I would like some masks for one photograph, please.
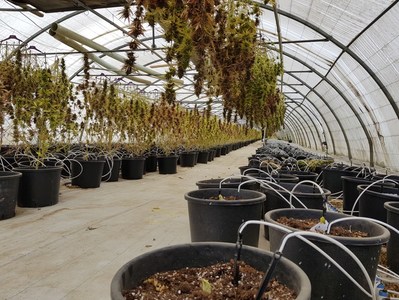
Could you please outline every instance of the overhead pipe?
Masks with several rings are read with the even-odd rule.
[[[70,39],[78,42],[98,51],[102,52],[103,54],[123,63],[126,61],[126,58],[119,54],[111,51],[111,50],[93,41],[62,26],[54,22],[51,27],[51,31],[58,33]],[[155,71],[155,70],[143,66],[138,64],[134,64],[134,68],[148,74],[151,76],[165,80],[166,79],[165,75]],[[183,80],[172,78],[172,81],[178,84],[184,84]]]
[[[121,70],[115,70],[113,66],[102,59],[91,53],[87,53],[88,57],[92,60],[99,64],[108,69],[112,69],[113,71],[114,72],[121,76],[128,78],[133,81],[150,85],[151,83],[150,81],[133,76],[127,75]],[[76,42],[66,37],[61,34],[51,30],[48,33],[56,39],[68,46],[80,52],[84,53],[88,50]]]

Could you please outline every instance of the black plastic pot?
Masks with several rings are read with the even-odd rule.
[[[345,275],[320,253],[304,242],[296,238],[292,238],[288,240],[283,252],[283,255],[297,264],[302,268],[308,276],[312,285],[312,299],[368,299],[366,295],[351,282]],[[376,274],[382,244],[386,243],[389,239],[390,234],[388,230],[382,226],[370,221],[360,220],[348,220],[340,222],[333,226],[340,226],[349,227],[353,230],[358,230],[369,233],[369,237],[361,238],[330,236],[347,247],[353,252],[362,263],[373,281]],[[319,238],[307,237],[329,255],[340,265],[362,286],[369,292],[369,288],[366,279],[358,266],[348,254],[333,244]],[[278,209],[267,212],[265,216],[265,220],[272,223],[281,225],[276,220],[281,217],[300,219],[314,218],[319,219],[322,214],[321,210],[305,209]],[[269,227],[270,241],[270,248],[272,252],[278,249],[285,234],[284,231]],[[327,221],[348,217],[347,215],[338,213],[327,212],[326,217]],[[283,227],[296,231],[297,230],[283,225]]]
[[[157,160],[157,156],[155,155],[150,155],[146,157],[145,162],[145,171],[148,172],[156,172],[157,170],[157,164],[158,164]]]
[[[279,193],[288,200],[290,199],[290,193],[282,189],[283,188],[287,189],[288,191],[292,191],[296,184],[290,183],[280,183],[281,188],[274,186],[276,185],[271,185],[274,189],[267,187],[261,187],[261,192],[265,193],[267,199],[264,203],[264,213],[275,209],[286,208],[290,208],[290,206],[277,192]],[[323,194],[321,194],[318,188],[314,186],[302,184],[296,187],[293,193],[307,208],[314,209],[323,209],[323,197],[327,198],[330,196],[331,192],[323,188]],[[295,208],[304,208],[293,196],[292,199],[292,203]],[[264,226],[264,235],[266,239],[269,239],[269,233],[268,226]]]
[[[227,243],[209,242],[205,243],[196,243],[175,245],[155,250],[145,253],[133,259],[121,267],[114,276],[111,283],[111,300],[123,300],[122,291],[131,289],[136,287],[144,280],[155,273],[180,269],[188,267],[202,267],[211,265],[222,262],[227,262],[234,258],[235,252],[235,245]],[[306,300],[310,299],[311,288],[309,280],[302,270],[283,256],[277,265],[273,274],[279,281],[295,291],[297,295],[297,300]],[[271,261],[273,254],[253,247],[243,246],[240,259],[258,270],[266,272]]]
[[[188,203],[188,208],[191,238],[191,242],[210,241],[218,241],[235,243],[237,239],[237,232],[239,227],[244,221],[251,220],[260,220],[262,216],[262,209],[265,198],[265,194],[255,191],[241,189],[239,193],[237,189],[229,188],[210,188],[206,189],[201,189],[189,192],[184,195]],[[259,225],[249,225],[246,230],[243,242],[247,245],[257,246],[259,238]],[[223,196],[235,196],[240,200],[212,200],[211,197],[218,197],[219,193]]]
[[[229,151],[227,146],[225,145],[221,147],[221,155],[223,156],[228,154],[228,150]]]
[[[369,185],[378,180],[375,178],[363,178],[352,176],[341,176],[343,192],[343,212],[350,214],[352,210],[354,204],[359,195],[359,192],[357,188],[358,185]],[[358,215],[359,207],[359,203],[357,203],[355,207],[355,211],[354,215]],[[392,186],[394,185],[388,182],[387,182],[383,185]],[[376,184],[376,186],[380,186],[382,184]]]
[[[11,218],[15,216],[15,211],[17,203],[18,197],[19,184],[22,173],[18,172],[8,171],[0,171],[0,220],[3,220]]]
[[[352,171],[348,168],[331,168],[327,167],[323,169],[322,168],[322,173],[323,187],[330,191],[332,192],[330,193],[335,193],[339,192],[343,190],[342,185],[341,176],[355,176],[359,173],[357,172]]]
[[[300,181],[309,180],[315,182],[318,176],[318,173],[306,171],[292,170],[280,170],[279,173],[284,174],[288,174],[293,175],[299,178],[299,183]]]
[[[30,167],[19,167],[12,169],[23,174],[20,180],[18,196],[18,206],[23,207],[42,207],[54,205],[58,203],[61,174],[61,167],[47,167],[40,167],[36,168]]]
[[[221,155],[221,147],[216,147],[218,148],[214,148],[216,149],[215,156],[216,157],[220,157]]]
[[[195,151],[190,151],[192,152],[184,152],[180,154],[180,166],[183,167],[194,167],[195,163],[196,155]]]
[[[210,179],[198,181],[196,183],[199,189],[210,188],[219,188],[220,184],[220,182],[224,179],[222,178],[218,178],[216,179]],[[222,188],[233,188],[237,189],[240,184],[246,181],[248,181],[248,179],[242,178],[231,178],[223,181],[222,186]],[[241,185],[241,188],[244,189],[254,190],[258,190],[259,186],[259,184],[255,182],[249,182]]]
[[[216,150],[212,149],[207,150],[209,151],[208,158],[208,162],[213,161],[214,159]]]
[[[207,164],[209,155],[209,151],[205,151],[205,150],[203,151],[199,151],[198,156],[197,164],[198,163]]]
[[[170,156],[158,156],[158,168],[159,174],[173,174],[177,173],[177,164],[178,156],[176,155],[172,155]]]
[[[143,178],[145,163],[145,158],[143,157],[136,157],[132,158],[123,158],[122,161],[121,172],[123,180],[124,179],[132,180],[141,179]]]
[[[71,160],[71,175],[72,179],[71,181],[72,185],[81,187],[82,188],[96,188],[100,187],[103,170],[105,162],[104,160]]]
[[[245,175],[253,177],[260,180],[272,181],[278,183],[276,184],[285,183],[297,183],[299,182],[299,178],[297,176],[289,174],[279,174],[281,173],[269,175],[264,173],[260,171],[259,172],[253,171],[247,171],[249,172],[244,171]],[[273,179],[270,178],[272,177]]]
[[[367,189],[368,185],[358,185],[357,189],[361,194],[366,188],[366,190],[363,194],[359,199],[359,216],[373,218],[381,221],[386,223],[387,217],[387,213],[384,207],[384,202],[395,201],[399,201],[399,187],[389,187],[380,185],[378,186],[372,186]]]
[[[105,160],[105,163],[103,168],[102,181],[111,182],[115,182],[119,180],[120,171],[122,160],[117,158],[110,158]]]
[[[390,239],[388,243],[387,252],[387,262],[390,269],[396,273],[399,273],[399,257],[398,253],[399,245],[399,235],[391,230],[391,235]],[[383,204],[387,212],[387,223],[395,228],[399,231],[399,202],[387,202]]]

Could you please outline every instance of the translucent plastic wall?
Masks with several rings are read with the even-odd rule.
[[[281,38],[283,42],[284,64],[283,90],[287,97],[296,100],[286,100],[291,103],[287,108],[287,125],[280,136],[287,137],[304,146],[319,150],[323,141],[327,142],[330,153],[346,156],[354,160],[385,167],[393,171],[399,171],[399,138],[398,82],[399,76],[398,52],[399,44],[397,29],[399,25],[399,7],[396,1],[308,1],[300,0],[290,1],[278,1],[278,12],[281,29]],[[277,31],[271,18],[266,17],[263,25],[270,34],[268,40],[278,41]],[[273,8],[265,7],[265,16],[273,15]],[[311,119],[318,117],[318,123]],[[300,114],[299,106],[304,109]]]

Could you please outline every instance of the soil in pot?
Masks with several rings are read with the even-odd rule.
[[[127,290],[123,292],[123,296],[128,300],[136,300],[140,299],[144,300],[163,299],[173,300],[182,299],[218,299],[222,300],[227,299],[254,299],[257,294],[261,281],[264,276],[264,272],[259,271],[242,261],[238,261],[241,279],[236,287],[233,283],[234,275],[234,260],[229,262],[216,264],[203,267],[193,268],[186,268],[163,272],[159,272],[147,278],[137,287],[131,290]],[[261,300],[287,300],[296,299],[296,295],[294,291],[274,278],[270,282]]]
[[[121,267],[114,276],[111,285],[111,300],[123,300],[122,291],[130,290],[135,288],[147,278],[157,273],[183,269],[184,268],[201,268],[222,263],[228,263],[236,256],[236,245],[232,243],[208,242],[197,242],[188,244],[174,245],[151,251],[143,254],[133,259]],[[296,265],[282,256],[277,264],[272,276],[295,292],[297,296],[296,300],[310,300],[310,284],[309,280],[303,271]],[[241,250],[240,261],[244,262],[255,269],[262,272],[266,272],[272,260],[273,253],[253,247],[249,247],[244,245]],[[216,299],[220,300],[233,299],[240,299],[233,297],[214,297],[213,293],[211,297],[205,295],[195,298],[191,295],[181,294],[179,299]],[[149,298],[142,298],[147,300],[164,299],[176,299],[167,297],[153,297]],[[204,274],[195,274],[201,278],[209,281],[213,280]],[[249,288],[259,287],[258,285],[252,284]],[[240,276],[242,281],[246,280],[244,276]],[[239,268],[239,274],[242,274],[242,268]],[[255,299],[252,297],[243,299]]]
[[[277,219],[276,221],[281,224],[297,229],[306,231],[311,229],[314,226],[320,222],[320,219],[304,219],[292,218],[288,218],[284,216]],[[361,238],[364,237],[368,237],[368,233],[363,231],[357,230],[352,230],[348,227],[346,228],[342,226],[336,226],[331,229],[329,234],[335,236],[353,237],[357,237]]]
[[[290,206],[279,194],[283,196],[288,200],[290,199],[290,195],[287,191],[283,190],[283,188],[291,192],[295,188],[293,193],[307,208],[316,209],[323,209],[323,197],[328,198],[331,194],[329,190],[323,189],[323,194],[320,193],[319,189],[315,186],[305,184],[301,184],[297,186],[293,183],[280,183],[280,187],[276,187],[275,185],[272,185],[273,189],[266,186],[261,188],[261,192],[265,193],[267,201],[264,202],[264,212],[266,213],[271,210],[275,209],[284,208],[289,208]],[[297,208],[303,208],[302,204],[301,204],[292,196],[292,205]],[[269,240],[269,235],[268,226],[264,226],[264,233],[265,239]]]

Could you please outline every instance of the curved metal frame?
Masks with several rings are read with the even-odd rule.
[[[330,127],[327,121],[326,121],[316,105],[312,102],[301,92],[290,84],[286,82],[284,82],[284,84],[293,90],[304,98],[306,98],[312,107],[316,110],[323,122],[326,127],[329,134],[330,139],[332,140],[332,145],[334,155],[335,153],[335,144],[331,131]],[[314,113],[308,106],[304,105],[304,101],[303,101],[298,105],[306,107],[305,108],[315,117],[320,124],[321,129],[322,127],[322,134],[324,138],[325,141],[326,137],[324,128],[322,123],[319,119]],[[319,136],[320,138],[320,133]]]
[[[304,128],[304,132],[307,137],[307,139],[309,142],[309,148],[312,148],[312,143],[313,145],[317,146],[317,142],[313,131],[310,127],[306,120],[305,120],[304,116],[298,113],[292,116],[297,116],[295,117],[300,124],[303,125]],[[292,109],[293,108],[291,105],[292,102],[288,102],[290,103],[287,103],[287,108],[288,106]],[[314,143],[314,144],[312,142],[312,138]]]
[[[295,108],[300,108],[306,115],[310,121],[313,125],[313,127],[315,130],[321,145],[322,140],[321,142],[320,134],[314,121],[313,118],[311,118],[307,111],[301,106],[292,107],[294,106],[292,105],[296,105],[298,104],[294,101],[292,100],[288,102],[286,102],[288,108],[288,105],[294,112]],[[311,132],[314,142],[314,145],[317,151],[318,148],[318,144],[320,144],[317,142],[314,134],[313,131],[308,124],[307,120],[305,120],[304,116],[299,113],[298,115],[299,115],[304,122],[308,127],[310,132]]]

